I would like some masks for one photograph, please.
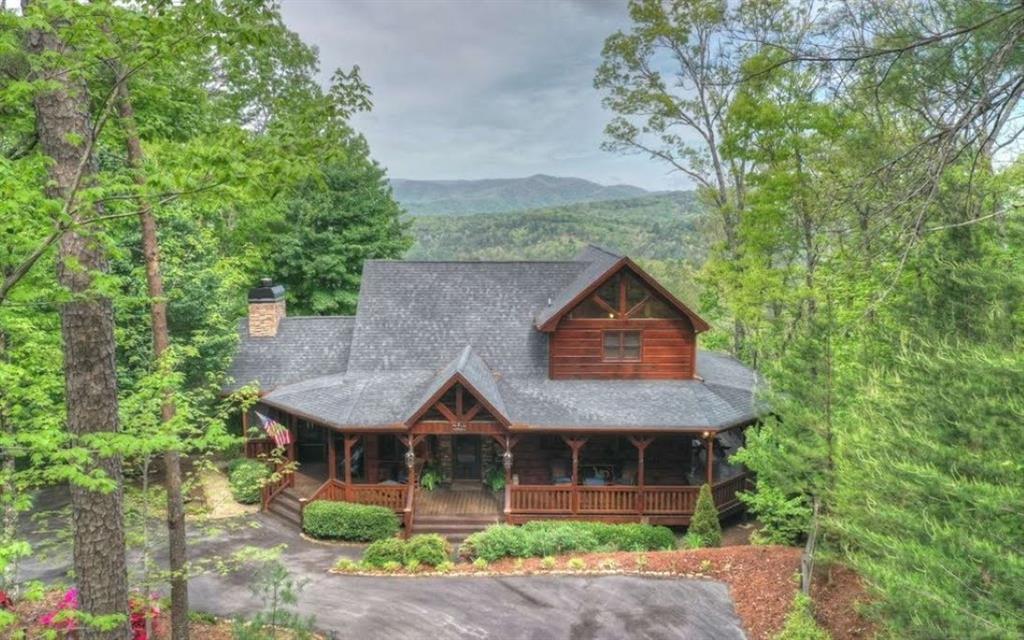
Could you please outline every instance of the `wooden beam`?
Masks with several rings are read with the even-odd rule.
[[[638,454],[638,466],[637,485],[638,489],[637,494],[636,507],[638,515],[644,514],[645,502],[644,488],[645,484],[645,453],[646,449],[653,441],[655,437],[636,437],[630,436],[629,439],[633,445],[637,448]]]
[[[641,301],[628,310],[625,314],[627,318],[631,317],[645,305],[651,298],[650,294],[647,294]]]
[[[344,477],[345,487],[345,501],[351,502],[354,494],[352,484],[352,480],[351,457],[352,447],[357,440],[358,436],[349,434],[345,434],[344,439],[345,473]]]
[[[579,455],[580,451],[587,441],[586,437],[570,437],[562,436],[563,439],[570,448],[572,453],[571,500],[571,510],[573,515],[578,514],[579,508],[579,492],[578,494],[579,480],[578,470],[579,462]]]
[[[610,314],[614,316],[618,315],[617,310],[605,302],[600,296],[595,293],[592,297],[592,300],[599,306],[606,310]]]
[[[707,445],[707,460],[706,464],[707,468],[707,484],[713,487],[713,461],[714,439],[714,434],[712,434],[706,439]]]
[[[336,442],[335,433],[333,430],[327,430],[328,446],[328,480],[332,481],[336,480],[337,462]]]
[[[435,404],[435,408],[450,422],[455,423],[459,421],[459,419],[456,414],[451,411],[445,404],[439,401]]]
[[[465,423],[469,423],[477,414],[482,409],[482,405],[478,402],[476,402],[473,407],[463,414],[460,414],[461,421]]]

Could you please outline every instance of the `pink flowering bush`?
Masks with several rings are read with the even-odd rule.
[[[149,640],[146,629],[146,619],[152,620],[152,632],[156,636],[158,618],[160,613],[159,602],[156,595],[151,595],[148,599],[141,596],[133,596],[129,602],[130,613],[129,617],[133,640]],[[55,610],[40,617],[40,624],[53,630],[60,631],[72,636],[79,628],[78,622],[74,614],[78,607],[78,592],[77,588],[71,588],[66,593],[58,606]]]
[[[65,594],[55,611],[42,615],[39,622],[44,626],[49,628],[67,633],[74,632],[78,627],[76,618],[73,612],[77,610],[78,606],[78,590],[75,588],[71,588]]]

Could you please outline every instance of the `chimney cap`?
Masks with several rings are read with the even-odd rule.
[[[284,285],[274,285],[272,279],[268,277],[263,277],[260,281],[260,285],[249,290],[248,297],[248,302],[276,302],[284,299],[285,289]]]

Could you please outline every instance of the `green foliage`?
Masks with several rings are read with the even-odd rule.
[[[767,485],[757,491],[740,493],[740,498],[757,518],[761,525],[750,538],[756,544],[795,545],[807,534],[811,515],[811,508],[807,505],[805,496],[800,494],[788,497],[774,486]]]
[[[406,541],[395,537],[391,537],[376,540],[369,545],[364,552],[363,559],[363,564],[370,567],[379,568],[384,568],[387,563],[393,562],[401,565],[406,562],[407,554],[407,545]]]
[[[392,199],[383,170],[369,158],[369,151],[362,137],[351,137],[340,142],[344,156],[322,167],[322,175],[306,180],[290,189],[291,195],[285,204],[283,219],[269,230],[278,237],[277,250],[272,253],[273,272],[277,280],[286,285],[289,310],[302,315],[354,314],[358,296],[360,276],[365,259],[399,258],[411,244],[397,203]]]
[[[722,532],[718,511],[714,503],[711,489],[708,484],[703,484],[700,490],[694,512],[687,530],[687,535],[691,537],[690,542],[700,541],[700,546],[711,547],[716,547],[721,544]]]
[[[422,216],[413,218],[412,233],[416,240],[407,257],[415,259],[478,259],[482,260],[523,259],[572,259],[588,242],[619,250],[635,258],[667,262],[688,259],[697,263],[706,252],[699,239],[700,209],[689,191],[620,201],[596,202],[508,214],[485,214],[466,216]]]
[[[482,571],[487,569],[489,565],[488,561],[484,557],[480,557],[473,560],[472,565],[474,569]]]
[[[279,637],[281,630],[287,630],[293,638],[311,638],[314,621],[313,617],[304,617],[293,610],[298,602],[298,597],[305,585],[293,579],[290,573],[280,560],[275,559],[266,562],[257,568],[249,584],[250,589],[261,604],[261,609],[249,619],[239,619],[234,622],[232,629],[233,638],[237,640],[273,640]]]
[[[566,521],[531,521],[521,526],[495,525],[468,537],[460,548],[460,555],[467,558],[480,557],[492,562],[504,557],[522,558],[547,556],[572,552],[656,550],[667,550],[675,547],[675,538],[669,528],[642,524],[611,524],[598,522]]]
[[[229,481],[232,494],[235,500],[244,504],[254,504],[260,502],[263,483],[269,478],[271,473],[266,463],[258,460],[248,459],[238,459],[229,464]]]
[[[646,196],[647,192],[637,187],[626,185],[604,186],[578,178],[535,175],[525,178],[446,181],[431,181],[394,179],[392,185],[395,196],[406,210],[417,216],[448,215],[454,216],[483,213],[501,213],[569,205],[576,203],[622,200]]]
[[[340,502],[317,500],[308,504],[303,511],[303,530],[310,535],[319,538],[353,541],[372,541],[391,538],[399,531],[399,522],[394,513],[386,507]]]
[[[506,485],[505,471],[501,468],[491,468],[488,472],[484,480],[485,483],[492,491],[497,492],[503,491]]]
[[[584,559],[577,557],[573,557],[568,560],[566,566],[570,569],[574,571],[581,571],[586,569],[586,563]]]
[[[434,567],[450,559],[451,553],[451,546],[445,538],[437,534],[417,534],[408,539],[406,552],[408,557],[416,560],[421,564]]]
[[[818,625],[813,615],[811,598],[799,591],[795,595],[790,611],[787,615],[783,629],[775,636],[773,640],[830,640],[830,634]]]
[[[423,471],[419,478],[420,487],[427,491],[434,491],[441,483],[442,479],[442,475],[439,468],[432,464],[424,467]]]

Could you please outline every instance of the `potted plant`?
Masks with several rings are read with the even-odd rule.
[[[424,468],[420,476],[419,483],[421,488],[427,491],[434,491],[441,483],[442,477],[439,469],[434,464],[427,464]]]
[[[500,493],[505,489],[506,483],[505,472],[499,468],[493,468],[488,471],[485,478],[485,483],[490,489],[496,493]]]

